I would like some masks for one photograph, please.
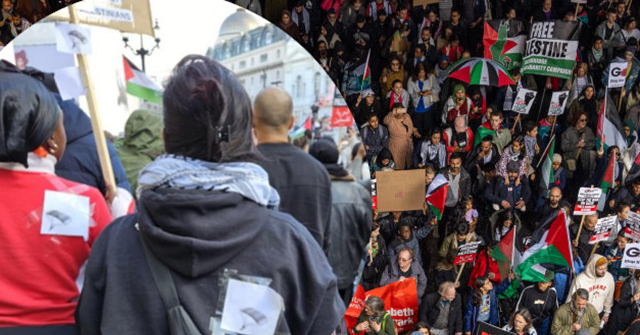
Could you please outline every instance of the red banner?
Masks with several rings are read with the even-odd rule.
[[[415,280],[408,279],[401,282],[395,282],[388,285],[365,292],[363,288],[359,285],[346,312],[344,317],[350,334],[355,335],[368,334],[365,332],[353,333],[352,330],[356,324],[358,318],[364,309],[366,299],[371,296],[378,296],[383,300],[385,309],[392,317],[395,322],[397,333],[409,331],[415,324],[418,320],[418,311],[417,284]]]
[[[331,123],[331,127],[335,128],[340,127],[351,127],[353,124],[353,117],[350,110],[347,106],[334,106],[332,112]]]

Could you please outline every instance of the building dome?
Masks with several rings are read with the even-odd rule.
[[[255,14],[250,13],[243,8],[238,8],[236,12],[225,19],[221,26],[219,33],[218,39],[226,40],[232,38],[239,36],[249,31],[259,27],[264,24],[257,18]]]

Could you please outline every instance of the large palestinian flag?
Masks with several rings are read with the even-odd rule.
[[[567,222],[568,220],[564,209],[557,211],[557,216],[550,216],[543,220],[539,226],[534,232],[531,239],[535,243],[522,254],[515,256],[519,258],[515,263],[516,271],[520,276],[522,281],[531,281],[533,282],[544,281],[546,268],[542,264],[548,264],[563,267],[569,267],[573,268],[573,259]]]
[[[577,58],[578,42],[581,27],[579,21],[572,21],[554,20],[556,21],[533,22],[529,31],[529,37],[526,43],[525,55],[522,68],[522,73],[555,77],[566,79],[570,78]]]
[[[483,41],[484,47],[484,57],[491,59],[503,65],[508,70],[521,66],[527,37],[523,34],[524,30],[522,22],[515,20],[491,20],[485,21]]]
[[[429,186],[426,195],[426,199],[427,203],[436,215],[437,219],[441,219],[444,210],[447,193],[449,184],[447,179],[441,174],[438,174]]]
[[[127,93],[143,100],[158,104],[162,104],[162,89],[134,65],[127,58],[123,56],[123,61],[126,84],[126,89]]]
[[[600,149],[600,144],[604,139],[604,151],[606,152],[610,146],[617,146],[622,153],[627,147],[627,143],[623,135],[623,127],[621,119],[614,103],[611,103],[611,96],[607,93],[604,98],[603,102],[599,111],[597,127],[596,148]]]
[[[555,145],[555,133],[541,157],[542,167],[541,173],[542,175],[540,187],[544,194],[549,190],[549,185],[554,178],[554,173],[552,165],[553,161],[553,157]]]

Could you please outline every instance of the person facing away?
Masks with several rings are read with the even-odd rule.
[[[142,170],[138,179],[138,213],[114,221],[95,244],[86,269],[84,286],[76,315],[81,334],[169,334],[169,316],[148,262],[154,258],[166,268],[175,288],[177,299],[200,333],[209,333],[210,325],[230,311],[217,312],[217,304],[224,289],[227,298],[245,301],[254,297],[245,291],[232,289],[224,284],[225,273],[234,272],[238,275],[269,279],[270,296],[281,298],[286,310],[267,308],[257,311],[263,313],[277,313],[283,317],[276,330],[286,334],[328,334],[335,328],[345,311],[337,291],[337,281],[324,254],[307,229],[290,215],[276,211],[279,201],[278,193],[269,183],[266,171],[254,162],[261,158],[252,140],[252,115],[250,98],[235,75],[216,61],[200,55],[188,55],[177,64],[167,82],[163,98],[163,112],[166,155],[162,155]],[[266,285],[256,285],[265,293]]]
[[[77,335],[73,316],[82,287],[80,282],[84,265],[100,233],[113,219],[101,193],[95,188],[67,180],[55,175],[55,165],[64,155],[67,141],[64,125],[65,116],[53,95],[42,83],[22,73],[10,63],[0,62],[0,233],[2,237],[2,252],[0,260],[0,334],[67,335]]]
[[[279,87],[268,87],[257,95],[254,102],[254,130],[258,143],[258,149],[265,159],[258,163],[269,175],[269,183],[278,191],[281,200],[279,210],[292,215],[306,227],[324,251],[328,255],[330,236],[330,224],[332,204],[331,182],[328,173],[320,162],[290,143],[288,139],[288,132],[294,123],[292,96]]]

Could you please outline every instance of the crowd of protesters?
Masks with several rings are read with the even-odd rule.
[[[620,267],[620,255],[631,239],[623,235],[628,211],[640,211],[640,179],[633,167],[640,151],[638,140],[640,101],[640,63],[637,59],[640,33],[636,25],[640,4],[632,1],[593,1],[577,4],[564,0],[511,0],[503,1],[451,0],[415,7],[412,2],[400,0],[344,0],[251,2],[252,7],[269,7],[269,18],[307,48],[341,89],[360,131],[373,179],[377,171],[415,169],[425,170],[425,188],[440,174],[448,180],[449,188],[442,218],[438,220],[430,210],[384,213],[375,211],[371,245],[361,283],[368,290],[411,277],[417,280],[420,322],[415,328],[416,334],[472,334],[479,320],[500,326],[518,334],[615,334],[628,328],[638,316],[638,272]],[[569,80],[522,73],[518,67],[509,70],[515,84],[501,87],[474,86],[449,78],[448,66],[462,59],[484,56],[483,33],[485,21],[504,19],[513,21],[526,34],[532,22],[557,20],[578,21],[580,28],[579,45],[574,70]],[[581,230],[579,215],[571,218],[570,235],[578,278],[566,267],[547,272],[544,281],[534,283],[515,281],[512,274],[500,274],[495,260],[487,255],[515,225],[519,250],[529,247],[532,234],[542,228],[540,224],[563,208],[571,216],[580,186],[600,186],[613,159],[613,183],[596,215],[588,216]],[[619,130],[625,146],[605,146],[597,132],[599,111],[605,94],[623,123]],[[385,314],[379,300],[370,299],[353,333],[390,334],[381,324]],[[594,249],[589,243],[598,217],[617,214],[619,222],[608,241]],[[467,267],[456,282],[459,267],[452,264],[459,246],[474,241],[483,242],[474,267]],[[628,63],[624,88],[607,90],[608,65],[613,61]],[[529,114],[519,116],[512,109],[517,92],[525,87],[538,93]],[[569,90],[566,110],[555,119],[547,114],[551,92]],[[552,135],[556,138],[549,184],[542,186],[541,164]],[[363,82],[361,69],[364,63],[370,72],[370,82]]]
[[[29,27],[52,13],[68,6],[80,0],[44,0],[40,1],[22,0],[2,0],[0,14],[0,49],[6,45]]]

